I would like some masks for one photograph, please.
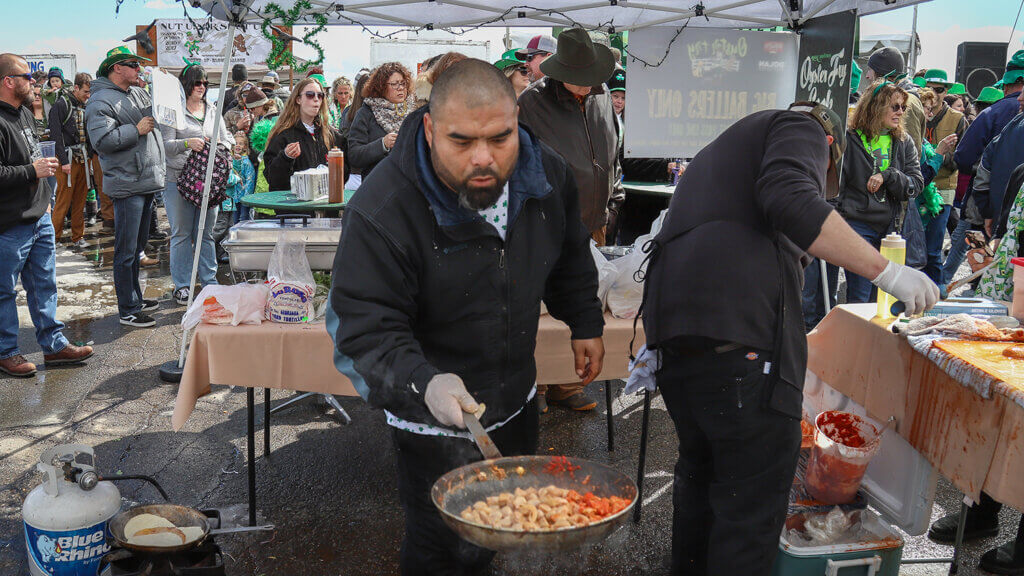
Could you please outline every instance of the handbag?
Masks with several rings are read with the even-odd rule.
[[[901,225],[898,229],[906,242],[906,250],[905,265],[918,270],[923,269],[927,262],[927,248],[924,225],[914,199],[911,199],[902,210],[904,215]],[[889,231],[897,229],[894,225]]]
[[[192,204],[198,207],[202,206],[205,178],[211,145],[208,141],[200,152],[191,151],[186,159],[185,164],[177,179],[177,186],[179,194]],[[229,150],[224,146],[218,144],[214,157],[214,167],[207,207],[215,207],[228,197],[226,193],[231,166]]]

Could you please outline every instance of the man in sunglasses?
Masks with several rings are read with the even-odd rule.
[[[45,178],[54,176],[59,169],[59,159],[42,157],[33,127],[33,116],[28,107],[35,100],[28,64],[22,57],[11,54],[0,54],[0,371],[16,377],[29,377],[36,373],[36,366],[22,356],[18,347],[19,324],[16,303],[16,284],[19,276],[25,289],[38,342],[44,353],[44,360],[48,366],[81,362],[93,354],[90,346],[77,347],[69,343],[62,333],[64,325],[56,319],[56,286],[54,232],[48,212],[51,190]]]
[[[529,41],[526,48],[516,51],[515,55],[518,60],[525,62],[528,77],[531,83],[545,77],[545,73],[540,70],[540,64],[557,51],[557,45],[556,41],[551,35],[537,35]]]
[[[98,153],[103,173],[104,192],[113,200],[115,221],[114,230],[115,242],[113,272],[121,324],[136,327],[153,327],[156,321],[145,314],[159,308],[156,300],[145,300],[139,282],[140,253],[144,252],[148,241],[155,193],[165,187],[166,161],[163,142],[152,115],[152,102],[149,93],[138,87],[141,58],[123,46],[109,50],[98,70],[86,108],[85,119],[89,140]]]

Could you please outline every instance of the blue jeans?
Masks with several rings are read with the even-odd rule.
[[[200,209],[178,193],[176,182],[168,182],[165,188],[164,196],[165,207],[170,225],[170,270],[175,289],[190,286],[191,274],[196,241],[199,236],[198,229]],[[202,245],[197,274],[197,281],[203,286],[216,284],[217,262],[213,231],[219,209],[218,204],[208,208],[201,240]]]
[[[62,334],[64,324],[56,320],[57,292],[55,273],[55,255],[54,232],[50,214],[45,214],[34,223],[17,225],[0,233],[0,359],[5,359],[19,354],[18,339],[19,324],[16,302],[16,286],[19,276],[26,292],[29,312],[35,329],[37,342],[45,354],[58,353],[68,345],[68,341]]]
[[[804,282],[802,294],[802,308],[806,331],[810,331],[823,319],[826,314],[822,289],[820,266],[820,260],[815,258],[804,270]],[[826,264],[826,273],[828,281],[830,308],[836,307],[837,303],[838,275],[838,267],[831,264]]]
[[[951,209],[951,205],[944,205],[941,211],[929,221],[925,227],[925,234],[927,261],[923,271],[936,285],[944,285],[942,267],[943,263],[942,256],[942,248],[946,230],[946,225]],[[911,203],[910,206],[916,207],[916,203]]]
[[[965,239],[966,233],[970,230],[972,225],[967,219],[962,216],[959,221],[956,228],[951,235],[951,247],[942,268],[942,285],[948,285],[953,279],[964,259],[968,250],[968,246]]]
[[[846,275],[847,286],[846,299],[847,303],[863,303],[875,301],[876,296],[875,288],[869,279],[864,278],[847,270]],[[883,232],[878,232],[865,223],[851,220],[846,220],[850,227],[874,248],[879,250],[881,240],[884,236]]]
[[[145,249],[148,241],[154,194],[149,193],[121,198],[113,198],[115,222],[114,231],[115,240],[113,270],[114,284],[118,302],[119,314],[122,317],[138,313],[143,306],[143,295],[139,280],[139,256]]]

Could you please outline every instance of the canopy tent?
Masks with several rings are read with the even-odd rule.
[[[575,2],[562,0],[356,0],[352,2],[329,2],[322,0],[309,0],[311,7],[300,14],[295,24],[310,24],[312,14],[323,14],[331,25],[398,26],[433,29],[455,29],[488,26],[544,27],[555,26],[576,26],[620,32],[652,26],[678,26],[688,22],[689,26],[740,28],[784,26],[794,28],[815,17],[855,9],[863,16],[920,3],[928,0],[684,0],[612,0]],[[236,0],[234,9],[231,0],[199,0],[198,4],[215,18],[230,21],[229,12],[236,12],[242,22],[253,23],[263,21],[263,8],[272,3],[286,11],[291,10],[297,0]]]
[[[810,19],[848,10],[857,10],[859,15],[868,15],[922,3],[929,0],[683,0],[694,4],[686,7],[678,0],[610,0],[573,2],[564,0],[356,0],[352,2],[329,2],[322,0],[185,0],[209,13],[211,17],[230,22],[229,38],[237,25],[262,23],[272,17],[264,9],[273,5],[273,13],[288,12],[289,25],[316,24],[315,16],[321,15],[332,25],[379,26],[399,26],[415,29],[459,31],[463,29],[487,26],[542,27],[565,27],[578,26],[593,30],[620,32],[655,26],[690,26],[732,28],[762,28],[779,26],[796,30]],[[180,379],[188,338],[183,335],[178,363],[165,363],[160,376],[166,380]],[[198,228],[204,229],[215,156],[211,154],[208,162]],[[225,43],[220,93],[225,91],[232,45]],[[220,129],[224,98],[218,98],[214,132]],[[196,244],[191,279],[195,285],[201,243]],[[290,14],[300,1],[309,6]],[[190,292],[189,307],[196,295]]]

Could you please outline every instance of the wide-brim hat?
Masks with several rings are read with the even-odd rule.
[[[924,79],[926,83],[931,83],[942,84],[948,86],[954,84],[948,80],[948,75],[946,71],[941,69],[930,69],[925,72]]]
[[[615,67],[615,59],[609,48],[600,44],[594,44],[587,32],[581,28],[572,28],[562,32],[557,38],[557,51],[540,64],[541,73],[561,82],[578,86],[594,86],[602,84],[612,73]]]
[[[103,77],[107,76],[110,67],[114,64],[119,62],[131,60],[151,62],[148,58],[141,57],[134,53],[127,46],[118,46],[108,51],[106,57],[101,63],[97,72],[97,77]]]
[[[993,86],[987,86],[982,89],[976,101],[980,103],[992,104],[1000,100],[1005,96],[1002,90]]]
[[[281,86],[278,78],[276,75],[268,74],[261,79],[260,84],[271,85],[275,88]]]
[[[915,77],[912,80],[913,85],[924,88],[926,83],[923,77]]]
[[[1024,50],[1018,50],[1008,62],[1003,76],[1001,82],[1005,85],[1010,85],[1020,83],[1024,78]]]
[[[953,95],[966,94],[966,88],[964,84],[956,82],[952,84],[948,90],[948,94]]]
[[[790,105],[789,110],[808,114],[818,122],[824,130],[825,134],[833,137],[833,142],[830,147],[830,163],[826,175],[826,186],[825,195],[826,199],[832,199],[838,197],[840,189],[839,170],[842,157],[846,147],[846,136],[844,131],[842,119],[830,108],[816,102],[802,101]]]

